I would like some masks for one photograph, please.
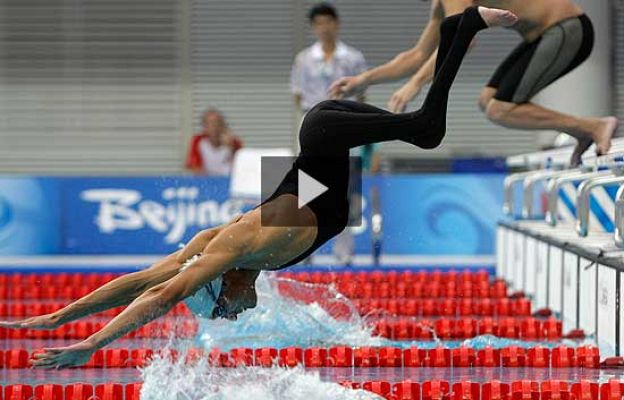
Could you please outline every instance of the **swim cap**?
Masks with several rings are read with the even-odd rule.
[[[217,300],[220,294],[223,280],[221,275],[214,280],[202,287],[194,294],[184,300],[185,303],[192,313],[201,318],[212,318],[214,310],[217,305]]]

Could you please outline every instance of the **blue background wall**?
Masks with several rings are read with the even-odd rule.
[[[175,249],[200,229],[225,223],[238,213],[252,205],[228,197],[229,180],[224,178],[168,177],[131,178],[0,178],[0,255],[38,254],[163,254]],[[363,186],[365,215],[370,216],[370,189],[378,186],[384,220],[384,253],[408,255],[489,255],[494,254],[495,224],[501,217],[503,174],[437,174],[364,177]],[[370,254],[370,228],[365,217],[364,225],[356,229],[356,252]],[[325,246],[321,251],[328,252],[331,246]]]

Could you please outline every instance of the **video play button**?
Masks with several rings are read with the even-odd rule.
[[[298,169],[298,208],[300,209],[327,191],[328,187],[324,185],[300,169]]]

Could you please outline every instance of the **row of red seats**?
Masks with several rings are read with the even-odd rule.
[[[288,271],[279,273],[279,277],[304,282],[320,284],[347,282],[367,283],[365,282],[380,283],[384,282],[395,283],[399,282],[414,283],[418,282],[425,283],[436,282],[440,283],[485,282],[490,281],[490,276],[487,271],[483,270],[476,271],[468,269],[463,271],[451,271],[443,272],[439,270],[427,271],[398,270],[347,271],[335,272],[331,271],[299,272]]]
[[[405,381],[393,384],[386,381],[371,381],[360,383],[346,381],[340,382],[343,386],[355,389],[361,389],[375,393],[389,400],[569,400],[620,400],[624,395],[624,384],[617,380],[611,380],[601,385],[597,383],[586,380],[574,383],[555,380],[540,382],[526,380],[513,382],[510,384],[493,381],[481,384],[469,381],[456,382],[452,385],[446,381],[433,380],[420,383]]]
[[[396,340],[427,340],[432,338],[434,331],[437,338],[445,340],[452,339],[467,339],[482,335],[492,335],[506,338],[530,340],[540,339],[553,340],[558,340],[562,338],[562,323],[554,318],[549,318],[545,320],[540,320],[531,317],[521,318],[506,317],[498,319],[488,318],[479,319],[467,318],[454,319],[450,318],[443,318],[432,320],[401,318],[396,319],[382,318],[374,323],[374,333],[379,336]]]
[[[30,302],[0,302],[0,318],[4,317],[23,318],[21,317],[43,315],[52,313],[64,307],[68,302],[35,301]],[[171,317],[178,316],[190,316],[191,313],[184,303],[180,302],[166,315]],[[93,315],[97,317],[113,317],[122,312],[126,306],[122,306]]]
[[[51,339],[83,339],[102,329],[106,323],[102,321],[98,322],[93,322],[88,321],[80,321],[66,324],[56,329],[52,330],[12,329],[0,328],[0,339],[38,339],[42,340]],[[190,318],[181,320],[169,319],[162,319],[150,323],[126,335],[124,338],[129,339],[140,339],[157,338],[162,339],[171,337],[172,335],[181,338],[192,338],[197,334],[198,328],[198,324],[197,320]]]
[[[31,385],[23,384],[16,384],[5,386],[3,391],[0,386],[0,400],[2,400],[4,395],[4,400],[91,400],[96,398],[99,400],[139,400],[142,383],[132,383],[123,385],[118,383],[107,383],[94,385],[86,383],[75,383],[66,385],[52,384]]]
[[[274,365],[285,367],[294,367],[300,365],[312,368],[323,367],[502,367],[567,368],[573,367],[584,368],[598,368],[600,364],[599,349],[591,345],[575,348],[560,346],[551,350],[544,347],[537,347],[526,349],[515,346],[498,349],[488,347],[478,350],[468,347],[462,347],[451,349],[441,347],[430,349],[384,347],[380,348],[370,347],[354,348],[343,346],[329,348],[315,347],[306,349],[295,347],[281,349],[271,348],[238,348],[226,353],[216,349],[208,353],[200,349],[191,349],[184,355],[186,363],[191,363],[203,358],[208,359],[212,365],[220,367],[247,366],[254,366],[270,367]],[[155,354],[175,360],[181,356],[174,350],[164,350],[115,348],[97,351],[83,368],[126,368],[143,367]],[[40,350],[36,350],[31,354],[26,350],[17,350],[0,351],[0,367],[11,369],[21,369],[29,367],[30,361]]]
[[[0,274],[0,287],[17,287],[21,286],[26,287],[34,286],[55,287],[61,288],[68,286],[81,286],[98,287],[122,275],[108,272],[106,273],[72,273],[68,272],[52,273],[19,273],[10,273]]]
[[[362,315],[376,314],[378,313],[399,316],[494,316],[530,316],[532,312],[530,300],[526,298],[514,299],[503,298],[499,299],[429,299],[369,299],[353,300],[354,305]]]

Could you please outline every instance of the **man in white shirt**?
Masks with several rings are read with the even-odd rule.
[[[311,46],[304,49],[296,56],[291,73],[291,89],[294,96],[296,105],[304,114],[316,104],[328,98],[328,90],[332,82],[337,79],[366,71],[367,67],[363,54],[356,49],[345,44],[338,39],[340,24],[338,13],[331,4],[323,2],[317,4],[309,11],[308,16],[314,33],[318,41]],[[363,95],[359,95],[358,100],[363,101]]]

